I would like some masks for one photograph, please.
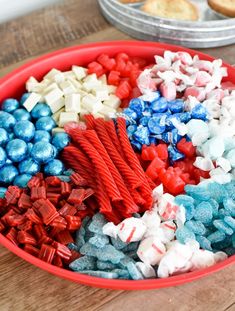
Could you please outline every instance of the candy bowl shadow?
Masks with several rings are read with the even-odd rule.
[[[90,62],[95,60],[100,54],[105,53],[111,56],[123,51],[131,56],[145,57],[148,61],[154,62],[154,55],[163,55],[165,50],[170,50],[174,52],[179,51],[185,51],[194,56],[196,53],[201,59],[212,61],[214,58],[205,54],[181,47],[166,44],[149,42],[127,41],[115,41],[113,42],[97,43],[82,45],[64,49],[45,55],[30,62],[15,70],[0,80],[0,102],[10,97],[19,98],[25,91],[25,83],[30,76],[34,76],[35,78],[40,80],[50,69],[54,68],[65,71],[70,69],[72,65],[80,65],[85,66]],[[94,277],[77,273],[51,265],[29,254],[11,242],[0,233],[0,244],[21,258],[32,264],[57,276],[75,282],[83,284],[102,288],[130,290],[140,290],[155,289],[174,286],[189,282],[218,271],[235,263],[235,255],[225,260],[210,267],[196,271],[174,276],[164,279],[152,279],[136,281],[128,280],[113,280]],[[225,63],[223,64],[228,70],[228,77],[222,81],[230,81],[235,84],[235,68]]]

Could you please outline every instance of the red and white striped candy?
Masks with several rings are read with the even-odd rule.
[[[117,227],[118,227],[118,231],[117,233],[119,237],[122,241],[127,243],[139,241],[142,239],[147,229],[146,225],[145,224],[141,218],[137,218],[131,217],[132,218],[128,218],[121,222]]]
[[[159,263],[161,259],[164,255],[166,251],[166,249],[164,245],[161,241],[161,240],[156,237],[152,236],[147,238],[142,241],[141,242],[137,251],[137,254],[140,259],[146,264],[152,265],[153,266],[159,264]]]

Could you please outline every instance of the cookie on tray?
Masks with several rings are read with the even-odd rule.
[[[235,18],[235,0],[222,0],[224,1],[218,0],[208,0],[208,5],[215,11],[219,13],[228,17],[230,17]]]
[[[198,20],[199,16],[198,10],[196,6],[189,1],[187,0],[147,0],[141,9],[145,12],[151,15],[160,17],[165,18],[181,20],[185,20],[194,21]]]

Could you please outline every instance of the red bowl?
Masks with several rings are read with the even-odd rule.
[[[25,82],[31,76],[41,79],[50,69],[55,68],[65,71],[70,69],[73,64],[81,65],[85,65],[93,60],[102,53],[106,53],[112,56],[120,52],[125,52],[132,56],[138,56],[146,58],[150,61],[154,61],[153,55],[162,55],[165,50],[178,51],[185,51],[193,55],[198,54],[201,59],[212,61],[214,58],[205,54],[181,47],[166,44],[147,42],[129,41],[117,42],[96,43],[72,47],[64,49],[51,53],[29,62],[6,76],[0,80],[0,102],[9,97],[20,97],[25,90]],[[8,249],[23,259],[34,265],[55,275],[75,282],[97,287],[113,289],[138,290],[154,289],[179,285],[205,276],[222,269],[235,263],[235,255],[211,267],[163,279],[154,279],[137,281],[125,280],[112,280],[87,276],[57,267],[47,263],[27,253],[13,244],[0,233],[0,243]],[[235,83],[235,69],[224,62],[224,66],[228,68],[229,77],[225,79]]]

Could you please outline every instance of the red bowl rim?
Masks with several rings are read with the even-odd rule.
[[[159,278],[134,281],[135,280],[117,280],[94,277],[78,273],[57,267],[47,263],[29,254],[11,242],[0,233],[0,244],[24,260],[52,274],[71,281],[87,285],[103,288],[125,290],[142,290],[155,289],[179,285],[185,283],[190,282],[218,271],[235,263],[235,254],[227,259],[212,266],[192,272],[190,272],[175,276],[163,279],[159,279]],[[4,77],[0,79],[0,88],[4,88],[4,84],[10,81],[14,76],[19,74],[36,64],[55,57],[64,55],[77,50],[93,48],[100,46],[105,47],[114,47],[116,46],[126,48],[138,48],[138,46],[162,48],[163,49],[175,51],[184,51],[193,55],[197,54],[200,58],[208,60],[214,60],[214,58],[204,53],[182,47],[163,43],[135,41],[113,41],[111,42],[103,42],[86,44],[62,49],[49,53],[30,61],[11,72]],[[235,69],[230,65],[226,63],[222,63],[235,75]]]

